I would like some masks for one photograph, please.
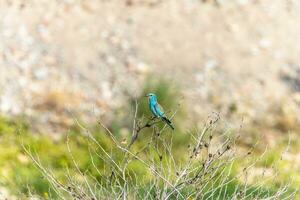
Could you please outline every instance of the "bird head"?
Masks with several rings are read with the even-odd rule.
[[[157,99],[156,95],[153,93],[149,93],[145,96],[149,98],[147,99],[156,100]]]

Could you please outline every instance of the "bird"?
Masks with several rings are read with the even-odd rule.
[[[153,115],[158,118],[162,119],[172,130],[174,130],[174,126],[173,126],[171,121],[167,118],[164,112],[162,107],[161,107],[157,101],[157,97],[154,93],[150,93],[145,96],[148,97],[148,102],[149,108]]]

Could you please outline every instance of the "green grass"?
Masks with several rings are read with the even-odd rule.
[[[0,121],[0,138],[1,142],[0,149],[0,159],[1,183],[2,185],[11,189],[13,194],[24,193],[28,193],[30,188],[37,193],[42,195],[49,191],[49,184],[47,180],[43,179],[41,174],[32,163],[25,153],[22,144],[38,155],[42,163],[49,168],[64,182],[65,176],[65,172],[67,168],[73,168],[73,164],[67,148],[66,140],[68,134],[70,142],[70,147],[74,156],[79,164],[82,171],[88,170],[95,174],[95,170],[91,166],[91,159],[89,155],[89,145],[84,136],[77,130],[70,130],[70,132],[64,134],[60,141],[55,141],[47,136],[39,135],[32,133],[22,121],[9,120],[1,116]],[[108,149],[111,142],[105,137],[105,133],[100,130],[94,132],[94,134],[103,146],[103,147]],[[103,168],[103,162],[100,161],[98,157],[94,155],[93,158],[95,163],[100,169]]]
[[[38,159],[45,168],[50,170],[60,183],[68,185],[70,181],[66,175],[70,175],[78,185],[84,184],[81,172],[89,176],[88,181],[102,185],[104,189],[98,192],[109,197],[114,191],[119,191],[123,182],[119,177],[111,178],[116,169],[115,165],[123,166],[126,156],[115,145],[104,129],[98,125],[89,124],[89,130],[99,144],[96,144],[86,137],[85,133],[75,122],[68,132],[62,133],[61,139],[57,141],[52,140],[49,136],[32,132],[24,119],[10,119],[0,116],[0,184],[9,189],[11,193],[19,197],[29,195],[29,193],[37,194],[44,198],[60,199],[49,182],[24,151],[23,144]],[[194,143],[192,136],[198,135],[199,130],[195,129],[186,130],[183,128],[186,122],[186,113],[183,104],[177,105],[181,100],[180,88],[175,85],[169,85],[167,80],[148,81],[139,98],[128,98],[130,106],[122,108],[114,112],[115,117],[109,128],[120,142],[125,138],[130,141],[133,118],[136,99],[138,103],[138,118],[141,124],[145,123],[151,115],[148,108],[147,99],[143,96],[151,91],[158,95],[160,104],[164,107],[166,113],[169,117],[180,107],[173,120],[175,131],[166,130],[153,142],[157,130],[162,127],[163,123],[158,124],[155,128],[151,127],[142,131],[137,141],[132,148],[133,152],[138,152],[152,141],[151,145],[139,154],[142,159],[157,166],[161,167],[161,172],[166,175],[170,174],[170,181],[176,180],[176,170],[189,160],[187,155],[192,150],[188,147]],[[292,191],[300,186],[300,179],[297,168],[293,168],[291,163],[286,161],[280,161],[280,155],[286,144],[286,140],[279,148],[269,150],[263,158],[257,163],[256,167],[270,168],[274,166],[282,172],[275,181],[270,181],[256,192],[255,182],[247,186],[246,194],[253,193],[248,199],[256,197],[262,198],[266,195],[276,192],[282,183],[288,182],[291,176],[296,179],[288,190]],[[129,197],[138,191],[139,197],[144,197],[149,193],[153,196],[157,195],[157,189],[153,188],[153,183],[162,188],[166,184],[161,180],[157,181],[151,170],[138,160],[134,158],[126,168],[125,176],[130,179],[129,188]],[[231,199],[236,193],[236,188],[242,188],[244,183],[241,179],[236,179],[223,187],[212,192],[210,188],[216,188],[222,183],[215,179],[208,179],[208,185],[203,188],[204,194],[203,199],[216,199],[220,198]],[[245,166],[249,165],[248,161],[253,161],[260,155],[261,149],[253,152],[253,157],[249,160],[242,157],[236,159],[231,172],[227,171],[231,163],[225,165],[224,172],[229,172],[229,178],[235,177]],[[212,136],[217,137],[223,134],[230,139],[234,138],[234,130],[224,130],[221,126],[217,128]],[[184,187],[182,193],[187,194],[199,187],[192,184]],[[116,164],[105,158],[104,151],[109,153]],[[252,145],[236,142],[246,149]],[[78,164],[79,172],[74,165],[72,155]],[[175,195],[171,195],[169,199],[181,199]],[[166,145],[170,147],[172,156],[166,149]],[[299,144],[299,141],[292,141],[292,144]],[[256,127],[250,130],[259,131]],[[68,150],[67,139],[71,151]],[[205,148],[201,153],[205,156]],[[200,165],[196,161],[195,166]],[[167,192],[173,188],[167,188]]]
[[[21,145],[22,143],[38,156],[45,167],[51,170],[62,183],[68,183],[65,176],[66,169],[70,169],[70,174],[75,177],[79,175],[75,169],[68,151],[66,142],[68,134],[69,138],[71,151],[79,165],[80,171],[93,175],[99,182],[106,177],[100,176],[97,171],[91,163],[92,158],[98,170],[104,173],[111,172],[109,168],[105,167],[105,163],[95,154],[93,154],[93,149],[97,151],[97,147],[90,143],[81,133],[76,127],[64,134],[61,141],[52,141],[49,137],[35,134],[30,131],[24,122],[9,120],[1,116],[0,121],[0,137],[1,141],[0,152],[0,170],[2,175],[1,184],[10,189],[12,193],[17,195],[30,193],[29,191],[36,193],[45,198],[50,195],[53,198],[57,198],[48,181],[44,178],[39,170],[33,165],[31,161],[25,154]],[[139,192],[141,196],[148,191],[147,186],[154,179],[144,165],[137,161],[133,161],[128,167],[128,176],[135,175],[136,179],[131,182],[136,184],[141,181],[146,184],[140,184]],[[117,152],[107,134],[100,128],[92,128],[92,133],[103,147],[108,151]],[[207,193],[205,199],[214,199],[218,196],[226,196],[226,199],[230,199],[236,187],[240,187],[243,183],[236,180],[227,185],[226,190],[226,195],[224,195],[224,188],[215,191],[215,194]],[[264,165],[268,168],[278,160],[278,152],[274,150],[269,152],[259,165]],[[176,160],[182,162],[183,151],[187,151],[186,144],[178,142],[176,148],[173,147]],[[262,188],[260,196],[276,190],[279,184],[270,183],[270,188]],[[150,150],[141,155],[144,157],[153,156],[158,164],[159,158],[155,149]],[[163,157],[163,166],[167,166],[172,161],[166,153],[162,153]],[[121,162],[123,158],[122,152],[112,154],[115,160]],[[286,177],[294,172],[287,172],[281,179],[287,181]],[[170,133],[166,132],[162,140],[168,140]],[[236,165],[232,171],[233,175],[238,171],[239,165]],[[248,188],[249,193],[254,190],[255,186]],[[143,146],[144,141],[139,141],[138,146]],[[172,137],[179,137],[179,139],[173,139],[180,141],[180,139],[179,134]],[[191,189],[185,187],[187,191]],[[169,199],[175,199],[174,196]],[[143,177],[142,181],[139,177]]]

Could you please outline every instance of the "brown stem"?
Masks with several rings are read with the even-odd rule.
[[[134,143],[137,139],[139,134],[141,131],[142,130],[145,128],[149,128],[155,124],[159,122],[155,120],[157,119],[155,117],[151,117],[153,118],[149,119],[149,121],[142,126],[137,125],[137,127],[136,127],[131,139],[131,141],[128,146],[127,149],[128,151],[130,148]]]

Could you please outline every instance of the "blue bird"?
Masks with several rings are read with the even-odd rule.
[[[153,115],[156,117],[161,119],[168,124],[169,127],[174,130],[174,128],[171,123],[172,123],[166,116],[161,106],[158,104],[156,95],[154,93],[150,93],[146,95],[148,98],[148,102],[149,108]]]

